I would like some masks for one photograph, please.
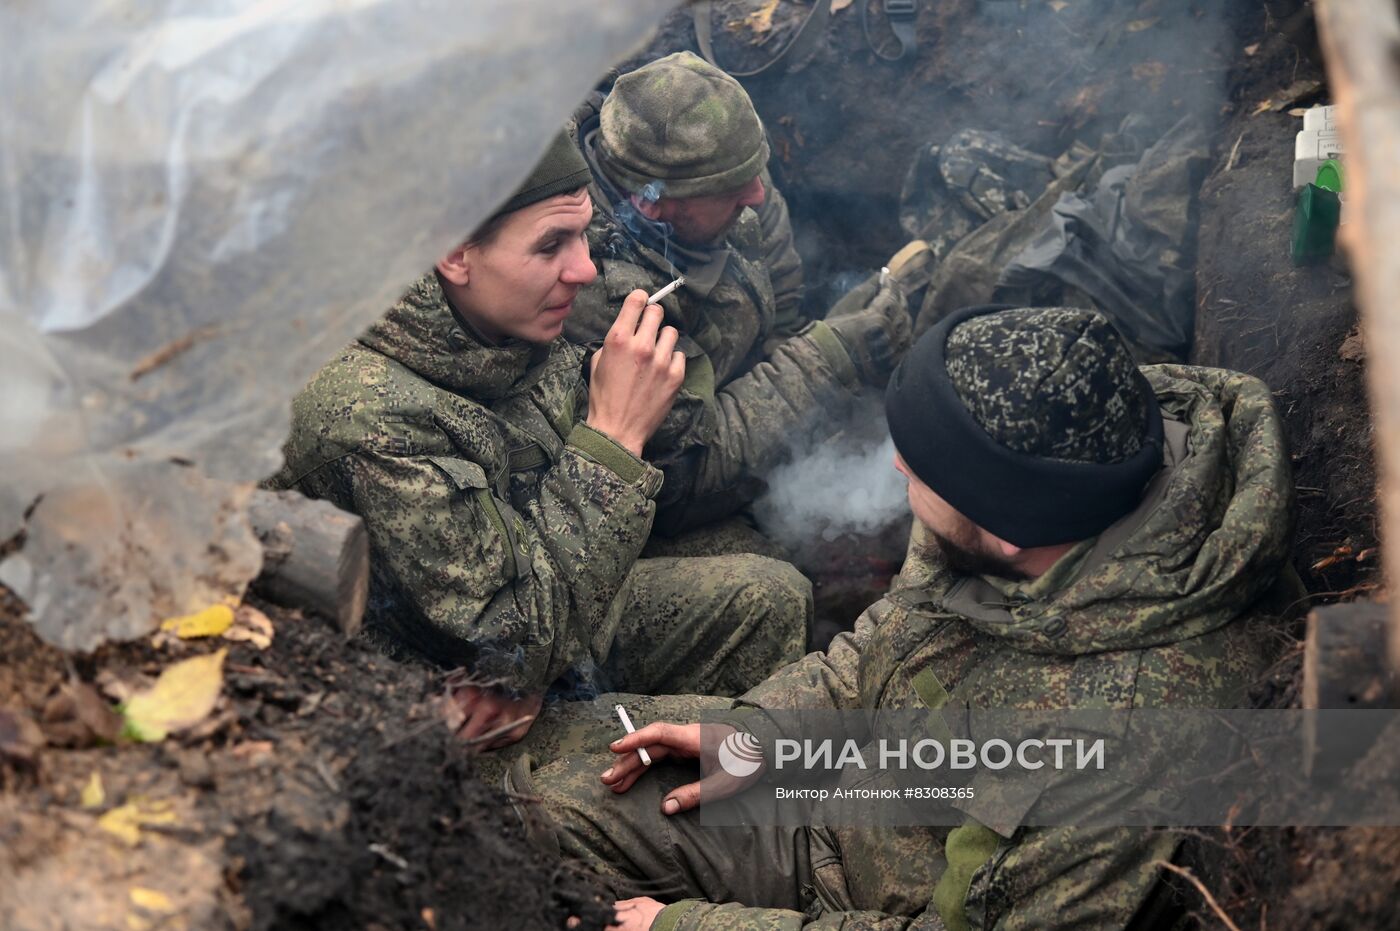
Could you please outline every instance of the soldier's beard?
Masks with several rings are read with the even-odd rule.
[[[929,528],[949,567],[961,575],[989,575],[1015,581],[1023,581],[1032,577],[1015,566],[1003,556],[986,551],[977,540],[975,527],[970,522],[959,525],[948,537]]]

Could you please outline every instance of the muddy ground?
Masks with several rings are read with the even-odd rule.
[[[269,649],[235,643],[227,655],[225,701],[206,733],[156,744],[104,743],[60,695],[66,685],[153,674],[178,656],[214,649],[209,642],[115,645],[90,656],[65,656],[40,644],[20,618],[20,606],[0,590],[0,744],[8,748],[0,800],[0,928],[558,928],[571,912],[598,928],[607,914],[584,879],[531,853],[506,798],[472,778],[470,757],[433,722],[440,680],[431,669],[389,660],[359,641],[346,642],[326,621],[262,604],[276,633]],[[1198,196],[1199,233],[1185,247],[1196,259],[1196,361],[1248,370],[1271,385],[1285,414],[1300,492],[1295,564],[1318,602],[1372,594],[1378,583],[1374,468],[1363,381],[1366,360],[1343,262],[1295,270],[1288,259],[1294,107],[1327,99],[1322,86],[1259,113],[1259,104],[1322,74],[1306,4],[1296,0],[1214,3],[1179,0],[944,0],[920,3],[918,52],[899,64],[877,60],[860,31],[857,2],[835,13],[825,42],[802,69],[745,81],[774,139],[776,176],[789,199],[809,275],[808,309],[818,314],[845,283],[882,263],[907,237],[896,220],[904,174],[918,148],[964,128],[999,129],[1025,147],[1054,158],[1077,141],[1091,146],[1133,112],[1164,128],[1191,112],[1210,126],[1213,164]],[[1400,830],[1238,830],[1201,832],[1193,863],[1223,910],[1240,928],[1400,928]],[[840,626],[879,594],[901,553],[898,542],[846,541],[809,565],[827,627]],[[716,52],[724,64],[740,68],[760,65],[807,7],[781,0],[766,31],[747,18],[762,2],[715,3]],[[1297,705],[1299,648],[1254,693],[1260,705]],[[134,847],[98,826],[104,815],[131,803],[149,816]],[[695,46],[687,14],[678,14],[639,58]],[[1192,892],[1191,909],[1202,926],[1223,926],[1217,914]],[[106,797],[94,807],[82,804],[95,772]],[[39,723],[41,747],[28,742],[20,716]]]
[[[8,761],[0,804],[0,927],[8,929],[366,929],[561,928],[569,915],[583,916],[582,927],[601,928],[610,914],[584,878],[533,853],[508,800],[473,777],[470,755],[447,735],[433,704],[442,680],[433,670],[388,659],[360,641],[348,641],[325,620],[262,604],[276,634],[268,648],[232,643],[225,663],[225,697],[202,734],[150,744],[101,745],[90,729],[58,709],[64,684],[152,675],[179,658],[215,649],[211,641],[178,641],[157,650],[145,642],[107,647],[90,656],[68,657],[36,640],[9,596],[0,594],[0,708],[38,721],[49,742],[31,766]],[[149,823],[132,844],[101,827],[103,815],[132,804]],[[86,807],[81,794],[97,773],[105,800]]]

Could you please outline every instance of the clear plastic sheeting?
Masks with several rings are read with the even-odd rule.
[[[72,649],[146,632],[161,618],[243,592],[262,559],[242,509],[251,484],[276,470],[289,420],[289,400],[316,369],[378,317],[407,284],[505,200],[590,84],[646,38],[675,0],[304,0],[300,3],[54,0],[0,5],[0,184],[0,542],[24,529],[25,545],[0,565],[0,579],[28,603],[41,636]]]

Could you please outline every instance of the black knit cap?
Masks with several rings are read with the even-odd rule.
[[[974,523],[1019,547],[1036,547],[1092,538],[1137,507],[1146,485],[1162,466],[1163,426],[1155,395],[1110,322],[1097,312],[1074,308],[1017,308],[995,305],[957,311],[923,334],[894,372],[885,398],[889,427],[900,456],[926,485]]]
[[[536,166],[510,199],[496,211],[495,216],[511,212],[560,194],[572,192],[588,185],[591,180],[591,173],[579,150],[566,133],[561,131],[552,141]]]

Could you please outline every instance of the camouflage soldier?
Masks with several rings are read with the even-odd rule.
[[[372,627],[389,643],[447,665],[468,665],[480,683],[458,691],[468,739],[537,713],[545,688],[570,669],[644,692],[710,690],[735,695],[804,650],[811,587],[791,566],[756,556],[636,561],[652,522],[661,475],[640,458],[643,445],[665,416],[685,371],[674,328],[661,326],[661,311],[640,290],[627,295],[585,382],[583,353],[560,336],[576,294],[596,276],[583,237],[591,215],[587,166],[563,133],[519,192],[467,243],[450,253],[371,329],[319,372],[294,402],[293,428],[278,481],[362,515],[373,552]],[[498,744],[520,738],[529,722],[493,737]]]
[[[1293,493],[1280,421],[1266,385],[1243,374],[1182,366],[1137,367],[1105,318],[1083,309],[973,309],[952,315],[919,340],[891,379],[886,410],[917,523],[906,566],[890,592],[825,652],[791,664],[733,702],[699,697],[624,699],[650,724],[604,749],[617,730],[561,716],[541,729],[542,767],[523,757],[508,771],[508,784],[543,798],[545,837],[606,876],[620,895],[651,894],[619,902],[619,926],[630,929],[971,928],[1122,927],[1141,917],[1158,877],[1154,861],[1172,858],[1173,835],[1123,827],[1035,827],[1022,811],[965,799],[952,808],[962,822],[951,828],[704,828],[693,811],[700,788],[687,766],[640,766],[634,750],[647,746],[653,759],[700,755],[700,724],[682,724],[720,706],[727,725],[761,737],[803,737],[776,709],[936,709],[948,704],[986,709],[1232,707],[1269,661],[1269,628],[1293,597],[1296,578],[1287,567]],[[724,795],[707,787],[707,804]]]
[[[668,417],[648,446],[648,457],[667,474],[658,505],[657,530],[669,536],[733,514],[758,494],[763,473],[783,453],[794,430],[814,426],[819,414],[845,401],[864,384],[882,386],[910,335],[904,288],[897,283],[881,288],[873,281],[843,304],[840,317],[812,323],[801,316],[802,271],[785,202],[766,171],[769,149],[759,117],[738,81],[687,51],[665,57],[621,77],[596,112],[585,110],[576,131],[594,174],[595,217],[587,235],[601,276],[581,292],[565,334],[584,344],[605,334],[621,297],[637,287],[654,291],[682,274],[686,284],[663,302],[667,320],[682,333],[678,345],[687,357],[687,378]]]

